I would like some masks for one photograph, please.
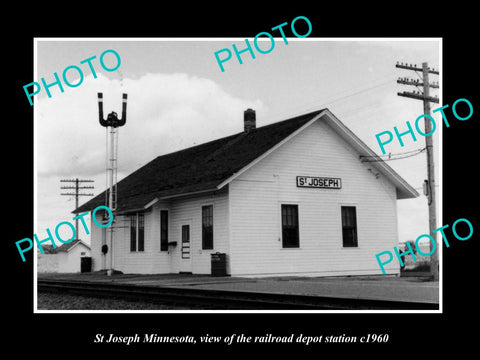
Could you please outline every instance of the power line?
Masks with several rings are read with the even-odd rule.
[[[426,148],[421,148],[423,149],[418,149],[402,153],[391,154],[391,153],[385,155],[369,156],[360,156],[360,160],[363,162],[370,162],[391,161],[395,160],[402,159],[418,155],[426,150]]]
[[[413,189],[417,190],[421,190],[425,187],[422,186],[420,187],[416,187]],[[435,185],[436,188],[439,188],[441,186],[439,185]]]
[[[420,151],[424,151],[426,149],[424,148],[420,148],[422,149],[418,149],[405,152],[392,154],[392,153],[387,154],[383,155],[373,156],[367,156],[370,157],[389,157],[398,155],[402,155],[409,154]],[[365,157],[367,157],[366,155]]]
[[[338,101],[343,100],[350,97],[360,94],[364,92],[369,91],[374,89],[391,83],[391,80],[388,80],[388,81],[366,88],[360,90],[351,94],[344,96],[328,102],[330,104],[334,103]]]
[[[312,110],[312,111],[329,105],[352,97],[392,83],[395,80],[396,76],[391,76],[395,73],[390,73],[378,78],[374,81],[389,79],[380,83],[363,88],[361,88],[354,92],[343,95],[342,94],[348,91],[342,91],[330,97],[326,97],[320,100],[312,101],[307,104],[300,106],[296,107],[297,110],[292,109],[288,115],[292,117]],[[308,104],[316,104],[318,105],[311,106]]]

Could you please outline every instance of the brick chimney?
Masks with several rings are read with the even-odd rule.
[[[244,113],[244,131],[248,133],[250,131],[256,129],[256,119],[255,110],[253,110],[249,108],[250,109],[245,110]]]

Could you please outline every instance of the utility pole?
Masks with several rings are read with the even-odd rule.
[[[439,103],[439,98],[430,96],[430,88],[439,88],[438,82],[429,82],[429,74],[434,74],[439,75],[439,72],[434,69],[430,69],[427,62],[423,62],[421,69],[415,65],[399,63],[397,62],[396,67],[399,68],[415,71],[420,78],[421,82],[417,79],[399,78],[396,83],[407,85],[411,85],[416,86],[419,91],[397,93],[397,95],[423,101],[424,114],[431,116],[430,102]],[[433,145],[432,136],[426,136],[427,173],[428,179],[426,182],[426,189],[425,194],[428,200],[429,220],[429,226],[430,234],[433,238],[435,242],[435,248],[438,248],[438,243],[436,239],[436,233],[432,231],[437,230],[436,219],[436,204],[435,177],[433,151]],[[433,252],[430,258],[430,272],[434,281],[439,281],[439,270],[438,249],[434,252],[434,244],[430,242],[430,252]],[[425,116],[425,133],[428,134],[432,131],[431,125],[431,121]],[[417,73],[422,72],[422,77]],[[423,87],[421,91],[419,87]]]
[[[95,194],[91,193],[86,194],[84,193],[80,193],[81,188],[82,189],[92,189],[95,187],[93,186],[79,186],[81,182],[82,183],[90,182],[94,182],[94,180],[90,180],[88,179],[82,180],[77,178],[75,179],[64,179],[60,180],[60,182],[64,182],[75,183],[75,185],[73,186],[62,186],[61,189],[71,189],[76,191],[73,194],[72,192],[68,193],[61,193],[61,195],[71,196],[75,196],[75,202],[76,200],[75,209],[77,209],[79,205],[79,196],[92,196]],[[75,240],[78,240],[78,219],[76,219],[75,222],[75,227],[76,233]]]

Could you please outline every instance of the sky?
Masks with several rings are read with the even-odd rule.
[[[61,179],[93,179],[95,188],[86,191],[97,195],[105,189],[106,142],[104,129],[98,122],[97,92],[104,92],[104,115],[114,110],[121,115],[122,93],[128,93],[127,124],[119,130],[118,176],[119,180],[160,155],[243,131],[243,111],[248,108],[256,109],[257,127],[327,107],[351,130],[377,154],[382,154],[374,134],[397,127],[406,130],[406,120],[413,125],[417,117],[423,114],[423,102],[398,96],[397,92],[417,90],[413,87],[397,84],[397,77],[419,78],[416,72],[395,68],[397,61],[419,65],[427,61],[429,66],[441,70],[441,42],[437,39],[362,39],[288,38],[288,45],[280,38],[276,39],[274,49],[266,55],[255,52],[255,60],[247,53],[242,54],[243,65],[234,56],[223,64],[225,71],[221,71],[213,53],[236,44],[240,50],[245,46],[245,38],[173,39],[96,39],[92,38],[74,39],[36,39],[34,82],[44,78],[47,84],[54,81],[54,71],[61,77],[64,69],[72,65],[81,67],[84,78],[78,87],[64,86],[64,93],[56,86],[50,87],[51,97],[47,97],[44,90],[34,97],[36,198],[35,230],[40,240],[46,237],[46,228],[54,229],[60,221],[71,221],[75,204],[73,197],[60,195]],[[424,152],[418,155],[387,163],[421,194],[418,198],[397,201],[399,241],[416,239],[420,234],[429,234],[427,202],[421,187],[426,176],[426,156]],[[416,141],[404,136],[405,147],[394,141],[385,148],[393,154],[425,148],[424,137],[418,136]],[[105,71],[99,62],[101,54],[110,48],[119,54],[121,61],[117,71]],[[440,125],[433,136],[437,177],[437,195],[441,190]],[[116,58],[107,52],[103,59],[107,68],[116,66]],[[79,81],[74,70],[69,70],[67,79],[73,84]],[[87,64],[80,61],[96,56],[91,62],[96,74],[96,79]],[[81,227],[79,236],[89,244],[90,238]],[[441,226],[441,217],[437,210],[437,225]],[[267,43],[259,43],[262,48],[269,48],[269,39]],[[80,205],[91,198],[81,196]],[[441,81],[441,77],[432,75],[432,80]],[[434,114],[438,125],[441,121],[439,115]],[[432,110],[442,105],[432,103]],[[430,95],[440,94],[436,89]]]

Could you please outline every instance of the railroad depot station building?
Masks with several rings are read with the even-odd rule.
[[[226,253],[227,274],[234,276],[300,275],[309,276],[356,275],[382,274],[374,255],[398,245],[397,200],[418,197],[418,193],[383,161],[365,162],[362,157],[377,156],[327,109],[320,110],[257,128],[254,110],[249,109],[244,112],[244,132],[158,157],[117,183],[118,198],[114,224],[106,229],[91,225],[92,271],[110,268],[110,254],[113,269],[128,273],[154,274],[188,272],[195,274],[211,274],[211,253]],[[76,209],[74,213],[92,211],[99,205],[105,205],[105,192]],[[385,266],[386,274],[399,274],[399,263],[392,262]],[[110,230],[115,238],[110,246]],[[99,210],[96,215],[100,223],[102,214]],[[106,243],[110,253],[104,254]]]

